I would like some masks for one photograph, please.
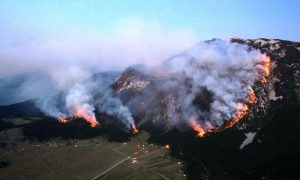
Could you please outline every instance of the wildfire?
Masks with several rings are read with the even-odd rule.
[[[58,122],[63,123],[69,123],[72,119],[81,118],[85,120],[89,123],[91,127],[96,128],[94,127],[99,127],[99,124],[95,117],[90,115],[82,108],[77,108],[76,111],[75,115],[74,115],[70,118],[62,118],[58,119]]]
[[[217,132],[223,131],[224,130],[230,128],[242,119],[247,113],[249,109],[248,105],[247,104],[243,104],[242,108],[238,111],[234,119],[228,123],[225,127],[220,130],[216,131]],[[247,103],[250,104],[252,104],[256,102],[256,97],[254,92],[253,89],[251,89],[249,98]]]
[[[248,103],[251,104],[252,104],[256,102],[256,97],[254,92],[253,89],[251,89],[249,98]]]
[[[269,56],[264,56],[264,69],[263,67],[264,76],[261,81],[261,83],[267,83],[267,81],[266,77],[270,75],[270,72],[271,68],[270,63],[271,61]]]
[[[138,129],[136,127],[134,123],[132,126],[132,134],[137,134],[138,133]]]
[[[58,118],[58,122],[63,123],[67,123],[71,121],[69,120],[64,118],[60,118],[59,120]]]
[[[248,110],[249,110],[248,105],[244,104],[237,114],[235,118],[226,125],[224,129],[226,129],[230,128],[238,122],[247,114]]]
[[[82,118],[88,122],[89,122],[91,127],[98,127],[99,125],[99,124],[94,116],[92,116],[83,108],[78,107],[76,110],[76,112],[74,116],[76,118]]]
[[[246,104],[245,103],[242,107],[237,113],[235,118],[223,128],[219,130],[213,131],[209,131],[212,132],[219,132],[232,127],[235,124],[241,120],[247,113],[249,109],[248,105],[247,104],[252,104],[256,102],[256,97],[254,92],[252,88],[250,92],[249,98]],[[264,72],[264,76],[262,80],[260,81],[263,83],[267,83],[267,81],[266,77],[270,75],[270,67],[271,69],[270,62],[271,64],[270,57],[268,56],[264,56],[264,66],[263,70]]]
[[[163,148],[170,149],[171,146],[168,144],[167,144],[163,146],[165,147]]]
[[[264,62],[265,60],[265,64],[264,71],[266,76],[269,76],[270,72],[270,57],[266,56],[265,55]]]
[[[195,119],[191,119],[190,123],[191,123],[192,128],[197,132],[197,137],[203,138],[205,136],[206,132],[205,131],[198,122],[197,123]]]
[[[247,104],[252,104],[256,102],[256,97],[254,92],[253,89],[251,89],[248,101],[245,105],[244,103],[242,107],[239,111],[238,111],[234,119],[231,121],[224,127],[220,129],[208,129],[207,132],[212,133],[216,133],[221,132],[227,129],[232,127],[233,126],[238,122],[248,113],[249,109],[248,105]],[[202,138],[205,137],[206,133],[206,131],[202,128],[200,124],[198,123],[193,119],[191,121],[191,125],[196,132],[198,133],[197,136],[198,137]]]

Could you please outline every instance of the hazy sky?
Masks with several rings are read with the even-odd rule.
[[[0,75],[21,71],[29,67],[37,69],[41,67],[58,67],[61,63],[69,65],[73,63],[80,66],[97,66],[103,69],[114,67],[123,67],[129,64],[142,62],[155,63],[186,49],[199,41],[214,38],[227,38],[231,37],[252,38],[276,38],[300,41],[300,0],[294,0],[215,0],[204,1],[196,0],[144,1],[140,0],[132,1],[128,0],[110,1],[90,0],[1,0],[0,7]]]

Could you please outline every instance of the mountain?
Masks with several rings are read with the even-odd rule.
[[[114,96],[119,97],[132,113],[137,126],[149,133],[148,144],[170,144],[170,154],[174,157],[181,159],[184,163],[184,171],[189,179],[296,179],[300,177],[298,170],[300,158],[300,113],[299,109],[300,95],[300,43],[276,39],[249,39],[231,38],[230,43],[245,45],[250,49],[257,49],[271,58],[270,73],[265,82],[256,79],[252,88],[256,96],[256,101],[249,105],[249,110],[245,116],[232,127],[218,132],[210,132],[203,138],[196,138],[197,133],[185,124],[181,124],[180,119],[174,126],[172,118],[178,108],[180,100],[180,88],[172,85],[166,87],[166,78],[163,71],[157,72],[151,68],[144,65],[137,65],[129,67],[120,74],[102,73],[94,75],[90,80],[101,84],[105,80],[107,85],[112,87]],[[0,108],[0,117],[28,117],[35,116],[42,117],[40,110],[34,105],[33,100]],[[204,118],[211,110],[210,105],[214,98],[214,94],[204,86],[193,99],[192,104],[204,111]],[[179,59],[193,61],[192,57],[184,53],[166,60],[162,66],[167,68],[173,60]],[[186,78],[179,78],[170,80],[175,81],[182,85],[191,86],[191,81]],[[114,117],[97,114],[97,119],[109,119]],[[213,39],[204,43],[215,43],[218,39]],[[5,124],[8,129],[15,126],[9,124]],[[221,129],[223,125],[215,127]],[[94,97],[100,96],[94,93]],[[112,132],[115,130],[107,130]]]
[[[192,139],[190,133],[183,133],[177,130],[172,130],[168,127],[163,126],[169,123],[161,123],[164,121],[169,121],[168,116],[167,106],[177,107],[172,91],[165,92],[156,87],[165,81],[155,79],[147,69],[134,66],[125,70],[119,79],[113,86],[115,91],[130,108],[141,125],[149,129],[149,126],[162,127],[161,131],[155,131],[151,139],[155,142],[172,142],[173,152],[177,157],[185,159],[192,179],[196,177],[219,177],[258,178],[270,177],[271,178],[290,178],[299,177],[297,170],[297,163],[300,159],[300,136],[300,112],[299,108],[300,96],[300,43],[275,39],[246,39],[232,38],[231,43],[247,45],[262,52],[267,54],[271,59],[271,73],[266,83],[256,81],[253,87],[254,92],[256,95],[256,102],[249,107],[249,112],[243,119],[230,129],[217,133],[212,133],[202,139]],[[209,91],[202,91],[195,103],[203,108],[212,100]],[[190,57],[184,55],[178,55],[188,60]]]

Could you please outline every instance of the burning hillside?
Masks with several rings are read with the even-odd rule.
[[[255,94],[252,87],[256,81],[266,82],[270,71],[270,62],[269,57],[247,46],[230,44],[232,43],[219,40],[214,40],[201,43],[195,47],[179,55],[169,59],[161,66],[151,69],[139,66],[135,66],[127,69],[120,78],[113,86],[118,95],[132,111],[140,125],[147,124],[151,124],[167,131],[174,128],[185,129],[189,126],[203,136],[208,132],[218,132],[231,127],[247,114],[249,106],[255,102]]]
[[[204,137],[207,132],[219,132],[231,127],[246,115],[248,111],[249,105],[255,102],[255,95],[252,87],[257,80],[266,83],[270,72],[270,58],[266,55],[245,45],[239,45],[220,40],[212,40],[200,43],[193,48],[179,55],[173,57],[167,60],[160,66],[151,68],[144,66],[135,66],[128,68],[112,86],[105,84],[105,88],[96,88],[100,85],[90,82],[76,84],[72,87],[57,101],[53,99],[50,101],[41,101],[43,105],[41,109],[47,114],[56,118],[61,122],[66,122],[65,118],[72,119],[81,118],[86,120],[93,127],[97,127],[99,123],[96,118],[96,114],[103,113],[117,118],[123,125],[125,130],[133,129],[134,134],[138,131],[135,126],[136,122],[140,126],[146,123],[149,123],[166,131],[175,128],[182,130],[191,128],[198,132],[198,137]]]
[[[48,139],[59,137],[76,139],[84,137],[89,138],[100,136],[119,141],[130,138],[134,141],[140,138],[146,130],[150,136],[147,142],[154,146],[158,145],[183,161],[186,167],[184,171],[190,178],[197,177],[235,177],[257,179],[265,177],[272,179],[282,179],[298,177],[297,164],[299,160],[299,135],[300,67],[300,44],[291,41],[259,39],[254,40],[233,39],[229,42],[218,40],[213,40],[200,43],[183,53],[164,61],[162,65],[155,67],[140,65],[131,66],[121,73],[114,74],[110,73],[95,76],[83,82],[75,84],[67,90],[55,96],[29,101],[0,108],[1,126],[4,135],[1,144],[7,144],[14,138],[5,138],[10,135],[17,136],[17,140],[24,141],[24,136],[34,139]],[[31,124],[20,125],[18,118],[27,118]],[[15,126],[8,121],[16,117],[18,124]],[[33,120],[37,117],[48,121]],[[62,123],[53,122],[55,118]]]

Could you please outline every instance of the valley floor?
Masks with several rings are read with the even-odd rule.
[[[182,169],[183,164],[177,159],[171,158],[169,149],[162,146],[147,143],[148,134],[144,132],[131,138],[130,141],[118,142],[112,142],[107,140],[100,136],[87,139],[65,139],[57,138],[42,142],[34,141],[26,141],[9,146],[0,148],[0,160],[5,160],[11,164],[0,169],[0,179],[57,179],[68,179],[72,180],[81,179],[168,179],[185,179]]]

